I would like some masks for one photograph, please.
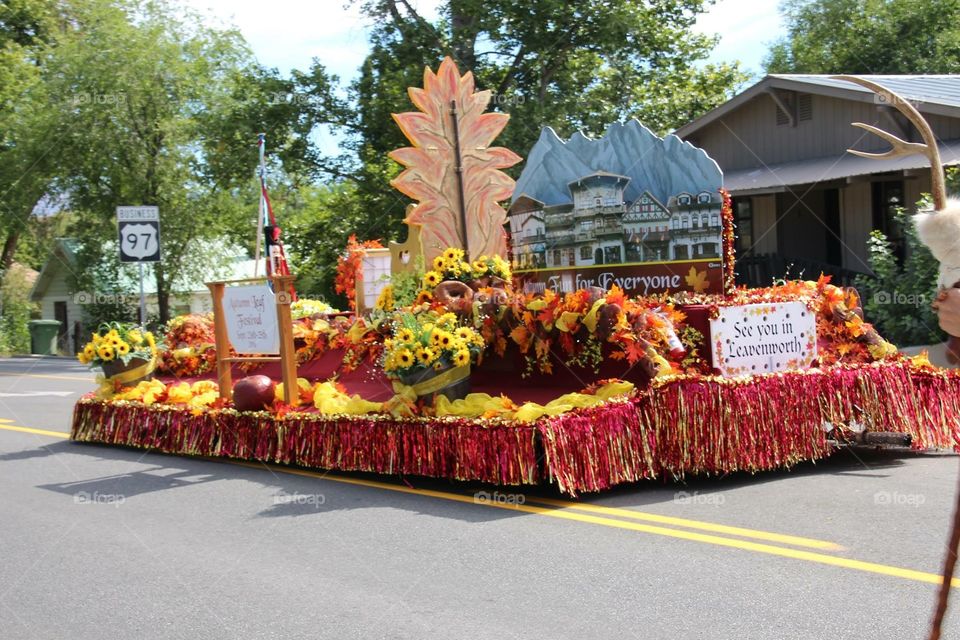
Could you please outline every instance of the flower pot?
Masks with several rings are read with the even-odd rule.
[[[155,359],[145,359],[136,357],[130,359],[128,363],[124,364],[122,360],[118,358],[111,361],[102,363],[101,367],[104,375],[108,381],[121,384],[125,386],[132,386],[142,381],[152,379],[155,363]]]
[[[451,367],[438,371],[432,368],[400,377],[403,384],[412,387],[417,396],[426,400],[431,403],[435,401],[437,395],[444,395],[451,401],[465,398],[470,392],[470,369],[469,365],[458,367]]]

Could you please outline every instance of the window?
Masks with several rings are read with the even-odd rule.
[[[708,214],[702,214],[700,218],[701,227],[706,228],[709,226],[709,218]]]
[[[592,252],[590,246],[582,246],[580,249],[580,260],[592,260]]]
[[[674,260],[684,260],[689,259],[688,248],[686,245],[678,245],[674,247]]]
[[[752,202],[752,198],[736,198],[733,203],[735,230],[735,247],[737,255],[741,257],[751,251],[754,244]],[[717,220],[719,224],[719,217],[717,213],[713,215]]]
[[[598,207],[598,208],[602,206],[602,198],[598,196],[595,199],[595,206]]]
[[[604,262],[607,264],[616,264],[622,262],[621,253],[621,248],[618,246],[604,247]]]
[[[582,220],[581,223],[581,230],[586,231],[587,231],[593,228],[593,221],[591,220]]]
[[[671,219],[671,223],[670,225],[672,230],[678,230],[679,228],[679,218],[675,217]]]
[[[568,259],[568,265],[571,266],[575,266],[576,264],[575,252],[572,248],[567,251]]]
[[[707,192],[703,192],[698,195],[698,203],[702,204],[706,204],[711,202],[711,195]]]
[[[719,218],[719,214],[715,213],[711,215],[711,226],[715,227],[719,227],[720,225]]]
[[[691,197],[688,193],[679,195],[677,200],[680,205],[687,205],[691,204]]]
[[[802,93],[797,95],[797,113],[799,121],[805,121],[812,120],[812,96],[808,93]]]
[[[776,125],[779,126],[789,124],[790,119],[787,113],[778,105],[775,107],[776,111]]]
[[[699,221],[699,217],[695,215],[693,216],[692,217],[692,229],[696,230],[700,227]]]
[[[558,248],[553,251],[553,266],[561,266],[561,252]]]
[[[681,228],[684,230],[688,230],[690,227],[690,223],[689,218],[687,215],[683,215],[685,216],[682,216],[681,224]]]

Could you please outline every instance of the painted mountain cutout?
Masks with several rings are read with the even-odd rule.
[[[722,171],[704,151],[671,135],[661,139],[636,120],[611,125],[603,138],[593,140],[578,132],[566,143],[550,128],[543,129],[518,180],[509,213],[514,271],[524,275],[524,287],[533,293],[547,288],[564,292],[594,285],[607,289],[616,284],[631,294],[643,295],[681,290],[722,292]]]

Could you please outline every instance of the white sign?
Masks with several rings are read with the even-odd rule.
[[[120,262],[156,262],[160,260],[160,224],[158,206],[119,206],[117,210],[117,214],[120,254]]]
[[[787,302],[719,307],[718,316],[710,321],[713,366],[726,376],[754,375],[792,369],[804,369],[809,367],[817,355],[815,314],[801,302]]]
[[[280,345],[275,295],[266,284],[227,287],[224,289],[223,306],[229,340],[236,351],[240,354],[278,354]]]

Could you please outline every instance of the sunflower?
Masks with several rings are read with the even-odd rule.
[[[457,318],[455,314],[448,312],[441,315],[437,320],[437,325],[450,328],[454,326],[457,322]]]
[[[451,333],[444,331],[440,331],[442,332],[437,332],[438,338],[437,343],[441,348],[446,349],[450,347],[455,337]]]
[[[133,329],[127,333],[127,338],[130,343],[137,344],[142,343],[143,337],[139,330]]]
[[[97,354],[100,359],[104,361],[110,361],[114,359],[115,355],[115,351],[112,345],[108,344],[101,344],[97,351]]]
[[[508,262],[498,255],[493,256],[494,268],[502,278],[509,279],[511,276],[510,266]]]
[[[443,332],[438,330],[431,333],[430,338],[430,342],[431,346],[437,347],[441,345],[440,344],[441,336]]]
[[[148,344],[151,348],[155,347],[155,341],[154,337],[152,333],[148,331],[144,334],[147,342]]]
[[[96,348],[93,343],[89,343],[84,347],[83,354],[88,361],[92,360],[97,354]]]
[[[94,333],[92,337],[92,344],[97,345],[99,345],[103,338],[101,337],[99,333]]]
[[[120,341],[116,348],[116,352],[118,356],[122,356],[127,355],[130,351],[130,346],[127,342]]]
[[[437,271],[442,272],[446,270],[447,266],[447,262],[442,255],[434,258],[432,262],[433,269]]]
[[[436,287],[442,280],[442,276],[440,272],[433,270],[435,271],[428,271],[424,276],[424,282],[427,287]]]
[[[465,341],[471,341],[475,335],[473,331],[466,327],[461,327],[456,330],[455,334],[458,339]]]
[[[458,262],[462,259],[464,255],[464,251],[461,249],[451,247],[446,249],[442,255],[449,262]]]
[[[416,357],[420,364],[427,366],[435,360],[437,356],[435,352],[429,347],[419,347],[416,351]]]
[[[433,294],[429,291],[424,289],[419,292],[415,301],[416,304],[419,305],[431,302],[433,299]]]
[[[412,331],[408,328],[402,328],[397,332],[396,337],[397,340],[405,343],[414,341],[414,335]]]
[[[457,366],[463,366],[467,365],[470,361],[470,355],[469,351],[465,349],[461,349],[456,352],[453,357],[453,363]]]
[[[476,259],[473,263],[473,269],[479,272],[483,272],[487,270],[487,265],[485,260]]]
[[[402,369],[411,366],[414,362],[414,355],[410,350],[405,348],[398,352],[396,356],[397,361]]]

